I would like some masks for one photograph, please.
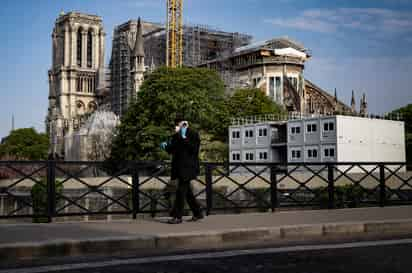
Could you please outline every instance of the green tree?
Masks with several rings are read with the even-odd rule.
[[[210,161],[214,162],[225,161],[227,160],[228,152],[228,147],[227,143],[221,141],[216,139],[213,135],[209,134],[206,132],[202,132],[201,135],[201,141],[202,145],[200,153],[200,160],[203,161]]]
[[[412,104],[408,104],[407,106],[397,109],[391,112],[390,115],[397,115],[399,114],[402,119],[405,123],[405,127],[406,147],[406,157],[408,164],[412,164]]]
[[[228,108],[230,116],[233,117],[250,116],[255,115],[284,113],[284,111],[281,106],[280,106],[274,102],[259,89],[253,88],[248,89],[240,89],[236,90],[232,97],[231,96],[228,102]]]
[[[159,149],[159,143],[166,140],[173,132],[176,113],[182,113],[189,120],[190,126],[203,133],[212,135],[211,141],[225,141],[227,134],[228,117],[225,105],[224,84],[216,72],[207,69],[195,68],[170,68],[162,67],[150,74],[141,86],[136,102],[131,105],[122,119],[113,143],[111,158],[119,160],[155,160],[168,158],[167,154]]]
[[[33,211],[35,216],[32,219],[33,223],[44,223],[48,222],[48,218],[44,216],[47,215],[47,208],[48,210],[47,204],[48,198],[47,185],[46,178],[41,178],[40,183],[36,183],[31,189],[31,195],[33,207]],[[56,180],[54,182],[55,184],[56,196],[55,196],[57,203],[62,203],[63,200],[57,194],[61,195],[63,190],[63,185],[60,181]]]
[[[390,115],[394,116],[395,115],[399,114],[402,119],[405,123],[405,131],[408,133],[412,133],[412,104],[409,104],[404,107],[397,109],[391,112]]]
[[[16,159],[38,160],[47,159],[48,149],[49,143],[48,136],[43,133],[39,133],[33,128],[20,128],[22,129],[17,129],[11,132],[9,136],[5,137],[0,145],[0,157],[4,158],[4,157]]]

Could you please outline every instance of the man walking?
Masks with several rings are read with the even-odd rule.
[[[172,155],[172,162],[171,179],[177,179],[177,185],[175,203],[171,213],[172,219],[167,222],[171,224],[178,224],[182,222],[185,197],[193,215],[192,221],[196,221],[202,219],[203,215],[200,207],[195,198],[190,184],[191,180],[195,179],[199,173],[199,158],[200,138],[198,133],[189,127],[188,122],[179,117],[175,119],[176,128],[175,129],[176,133],[172,137],[169,143],[163,142],[160,147]]]

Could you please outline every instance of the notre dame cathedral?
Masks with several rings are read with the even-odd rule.
[[[163,25],[139,20],[130,20],[114,28],[110,64],[105,67],[105,34],[102,17],[76,12],[70,12],[66,14],[62,12],[56,20],[52,33],[52,66],[48,72],[49,80],[49,105],[46,120],[46,128],[50,137],[52,154],[64,158],[66,153],[65,140],[73,135],[96,109],[106,109],[121,117],[127,110],[128,105],[133,101],[144,79],[145,74],[164,64],[166,53],[166,32]],[[331,114],[342,113],[360,115],[366,115],[367,105],[365,95],[361,98],[359,111],[356,110],[354,92],[349,106],[339,100],[336,92],[332,95],[303,77],[304,64],[311,56],[310,52],[300,44],[288,38],[278,38],[253,44],[251,35],[216,30],[203,26],[188,26],[183,28],[184,56],[184,66],[205,67],[216,70],[222,77],[228,90],[245,87],[253,87],[259,89],[274,101],[283,106],[287,111],[305,114]]]
[[[52,66],[48,73],[49,77],[49,105],[46,120],[46,129],[49,135],[52,149],[51,153],[60,157],[64,157],[65,151],[65,137],[69,136],[81,126],[85,119],[99,107],[105,106],[110,108],[110,89],[107,78],[107,71],[104,64],[105,46],[105,35],[101,17],[75,12],[71,12],[66,14],[62,13],[56,20],[52,35]],[[134,94],[138,91],[143,80],[144,66],[144,58],[142,28],[140,22],[135,27],[134,43],[130,49],[131,53],[131,65],[128,77]]]

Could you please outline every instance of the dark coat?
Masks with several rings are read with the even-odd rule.
[[[167,152],[172,155],[172,162],[171,179],[180,179],[186,181],[194,179],[199,175],[199,158],[200,138],[198,133],[190,128],[188,128],[186,133],[186,137],[184,140],[181,136],[179,132],[173,135],[169,144],[166,148]]]

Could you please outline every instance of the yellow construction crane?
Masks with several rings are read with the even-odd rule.
[[[183,0],[167,0],[167,17],[166,28],[167,36],[166,41],[167,45],[166,56],[166,65],[169,67],[181,67],[183,62]]]

